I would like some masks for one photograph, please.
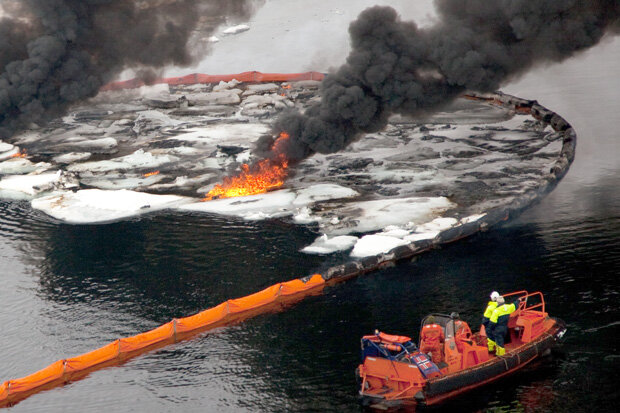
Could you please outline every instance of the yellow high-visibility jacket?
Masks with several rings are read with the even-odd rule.
[[[497,307],[497,302],[493,301],[489,301],[487,305],[486,309],[483,316],[486,319],[490,319],[493,313],[493,312]]]
[[[510,314],[516,311],[516,307],[515,303],[506,303],[497,307],[493,312],[490,318],[490,322],[498,326],[503,325],[507,325]]]

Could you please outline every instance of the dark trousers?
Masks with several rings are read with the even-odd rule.
[[[506,335],[508,331],[508,329],[506,325],[495,325],[492,329],[492,335],[488,335],[488,337],[492,337],[492,340],[495,341],[496,345],[503,348]]]

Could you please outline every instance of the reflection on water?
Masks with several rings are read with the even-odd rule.
[[[64,302],[80,301],[101,307],[138,314],[149,319],[160,321],[209,307],[229,298],[249,294],[279,281],[304,275],[321,261],[320,257],[312,256],[304,257],[305,266],[288,273],[282,270],[297,266],[298,250],[316,235],[302,229],[293,232],[290,225],[275,221],[257,224],[191,216],[157,216],[135,222],[125,222],[102,226],[74,226],[62,225],[47,229],[40,238],[45,240],[45,254],[41,275],[42,292],[55,301]]]

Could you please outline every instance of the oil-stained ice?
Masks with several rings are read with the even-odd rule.
[[[0,198],[31,199],[33,207],[59,220],[70,223],[91,224],[120,220],[162,209],[228,216],[232,219],[281,219],[316,229],[318,238],[303,252],[325,254],[349,249],[354,257],[373,255],[412,241],[434,238],[443,230],[479,219],[489,208],[505,204],[539,183],[559,154],[562,139],[550,126],[529,116],[483,102],[459,99],[439,113],[422,120],[393,115],[386,130],[366,135],[338,154],[316,154],[294,166],[282,189],[259,195],[201,202],[206,192],[245,164],[258,160],[252,151],[258,138],[269,133],[272,120],[289,106],[303,110],[320,95],[319,81],[247,84],[234,80],[214,85],[154,85],[131,90],[101,92],[97,97],[72,108],[70,114],[52,121],[47,127],[28,130],[0,144]]]
[[[190,211],[212,213],[224,215],[235,216],[249,220],[256,220],[288,216],[297,213],[302,208],[320,201],[355,197],[360,194],[350,189],[336,185],[321,184],[297,190],[289,189],[280,190],[262,194],[242,197],[218,199],[207,202],[199,202],[181,206],[180,209]]]
[[[38,174],[18,175],[6,176],[0,180],[0,198],[25,200],[34,198],[36,195],[48,192],[55,189],[55,184],[61,182],[61,171],[55,171]]]
[[[361,257],[377,255],[383,253],[385,253],[396,247],[407,244],[407,241],[394,237],[377,234],[363,236],[354,246],[350,256],[355,257]]]

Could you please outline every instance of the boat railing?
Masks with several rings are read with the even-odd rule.
[[[519,290],[521,291],[509,292],[511,293],[506,293],[502,295],[504,298],[514,296],[519,296],[519,298],[526,297],[529,295],[528,291],[524,290]]]
[[[520,311],[528,311],[535,310],[540,308],[540,312],[544,314],[546,313],[545,309],[546,309],[544,297],[541,291],[530,293],[526,295],[523,301],[523,307]],[[528,301],[530,301],[530,298],[537,298],[537,297],[541,300],[535,304],[528,306]]]

